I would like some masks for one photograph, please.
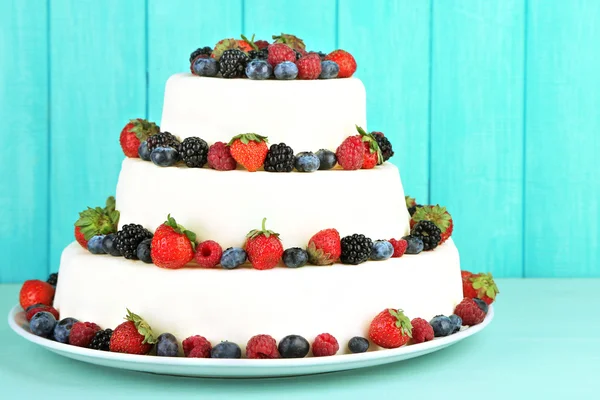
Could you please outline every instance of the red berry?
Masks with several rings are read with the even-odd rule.
[[[76,322],[72,327],[70,332],[69,339],[69,344],[80,347],[88,348],[96,332],[100,330],[100,328],[97,324],[89,322]]]
[[[434,331],[431,325],[425,320],[421,318],[416,318],[411,321],[412,327],[412,339],[414,343],[420,343],[428,341],[433,340],[434,336]]]
[[[394,239],[390,239],[389,241],[392,245],[394,249],[394,252],[392,256],[393,258],[397,258],[402,256],[405,252],[408,246],[407,240],[403,239],[398,240]]]
[[[59,320],[59,314],[57,310],[50,306],[49,306],[41,304],[28,309],[26,312],[26,317],[27,321],[30,321],[33,316],[34,315],[38,312],[45,311],[49,312],[54,316],[56,320]]]
[[[77,226],[75,228],[74,235],[76,240],[83,248],[87,250],[87,245],[88,241],[85,238],[85,237],[81,231],[81,227]]]
[[[40,304],[51,306],[52,304],[55,292],[55,288],[46,282],[38,280],[26,280],[21,289],[19,298],[21,307],[25,310],[31,305]]]
[[[298,70],[298,79],[308,80],[312,80],[317,79],[321,73],[321,60],[317,54],[312,54],[303,57],[296,61],[296,63]]]
[[[157,125],[146,120],[138,118],[139,119],[132,119],[122,130],[120,134],[120,143],[123,151],[126,156],[132,158],[139,158],[138,152],[138,148],[141,142],[146,140],[150,136],[158,133],[159,129]]]
[[[338,78],[346,78],[352,76],[357,69],[357,65],[355,60],[353,56],[349,53],[343,50],[335,50],[327,55],[324,60],[330,60],[335,62],[338,64],[339,68]]]
[[[219,171],[224,171],[233,170],[237,168],[237,163],[231,154],[230,147],[222,142],[216,142],[209,148],[208,155],[208,165],[212,168]]]
[[[363,169],[372,169],[377,165],[378,161],[378,156],[377,152],[372,152],[371,149],[370,144],[366,142],[363,142],[363,143],[365,150],[363,157],[363,163],[361,167]]]
[[[463,286],[463,297],[468,298],[478,298],[485,302],[488,305],[493,303],[499,291],[491,274],[489,273],[485,273],[473,274],[467,271],[461,271]]]
[[[143,318],[127,309],[126,321],[115,328],[110,340],[110,351],[120,353],[144,355],[149,353],[152,348],[154,343],[156,343],[156,339],[149,324]]]
[[[369,337],[372,342],[383,348],[396,348],[405,345],[409,340],[412,334],[412,326],[410,320],[404,314],[402,310],[389,308],[382,311],[373,319],[369,328]]]
[[[269,359],[280,358],[276,342],[274,338],[268,335],[261,334],[252,337],[248,342],[246,348],[246,354],[247,358],[252,359]]]
[[[268,42],[264,40],[258,40],[253,43],[258,47],[259,51],[261,49],[267,48],[269,46],[269,42]]]
[[[220,261],[222,254],[222,248],[217,242],[210,240],[201,243],[197,246],[195,255],[195,259],[198,264],[202,267],[208,268],[212,268],[218,265]]]
[[[462,319],[462,325],[469,326],[476,325],[482,322],[485,318],[486,314],[473,299],[469,298],[465,298],[455,307],[454,313]]]
[[[158,227],[154,234],[151,244],[151,259],[155,265],[162,268],[173,269],[181,268],[194,259],[194,252],[195,234],[187,230],[176,222],[174,218],[168,215],[167,221]]]
[[[345,139],[336,151],[337,163],[345,170],[357,170],[361,168],[363,164],[363,158],[365,151],[365,147],[360,136],[351,136]]]
[[[312,345],[312,352],[315,357],[327,356],[331,356],[336,354],[339,349],[339,345],[337,339],[329,333],[322,333],[316,337]]]
[[[310,262],[315,265],[329,265],[334,263],[341,255],[341,241],[339,232],[335,229],[325,229],[312,236],[308,243],[307,250]]]
[[[268,46],[268,55],[267,62],[273,67],[282,62],[286,61],[295,62],[296,60],[296,53],[288,45],[281,43],[276,43]]]
[[[195,335],[185,339],[182,343],[183,350],[186,357],[192,357],[191,353],[194,349],[198,348],[193,357],[198,358],[209,358],[212,347],[211,343],[204,337],[199,335]]]
[[[262,222],[262,229],[258,230],[253,230],[248,233],[245,248],[248,258],[254,269],[263,270],[274,268],[281,260],[284,250],[278,233],[265,229],[266,219],[265,217]]]

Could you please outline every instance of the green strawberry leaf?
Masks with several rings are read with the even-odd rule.
[[[150,326],[143,318],[136,314],[132,312],[127,308],[127,316],[124,318],[128,321],[133,322],[135,326],[138,331],[138,333],[145,337],[142,343],[155,344],[157,340]]]
[[[396,320],[395,324],[400,330],[402,335],[405,335],[412,338],[412,325],[410,319],[406,317],[402,309],[388,309],[388,311]]]
[[[262,136],[254,133],[247,133],[243,134],[240,134],[235,136],[229,141],[228,146],[231,146],[236,140],[240,140],[243,144],[247,144],[251,141],[254,141],[258,143],[263,142],[267,143],[268,142],[268,138],[266,136]]]
[[[263,218],[262,223],[262,229],[259,230],[257,229],[252,230],[245,236],[249,239],[253,239],[259,236],[264,235],[267,239],[271,236],[273,236],[279,239],[279,233],[276,233],[270,230],[266,230],[266,218]]]
[[[187,229],[181,225],[177,223],[175,219],[169,214],[168,215],[167,219],[164,223],[164,225],[171,227],[176,233],[183,234],[190,240],[193,249],[195,250],[196,244],[197,235],[193,232]]]

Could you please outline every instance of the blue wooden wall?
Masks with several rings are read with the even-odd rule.
[[[122,155],[118,142],[119,130],[129,118],[141,116],[160,121],[164,83],[169,75],[188,69],[187,58],[191,50],[243,32],[263,38],[283,31],[300,35],[311,49],[326,51],[341,47],[353,52],[359,64],[358,75],[367,86],[369,129],[383,131],[392,138],[397,154],[393,160],[401,169],[405,190],[420,201],[447,204],[456,222],[455,236],[465,268],[491,271],[499,277],[600,277],[599,235],[600,223],[600,1],[592,0],[277,0],[0,0],[0,119],[2,123],[0,198],[0,283],[44,276],[57,268],[62,248],[72,240],[73,221],[84,206],[100,204],[114,192]]]

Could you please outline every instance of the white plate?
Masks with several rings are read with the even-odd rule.
[[[9,313],[8,320],[10,327],[18,334],[28,340],[60,355],[88,363],[123,369],[169,375],[204,377],[243,378],[275,377],[305,375],[347,370],[373,366],[405,360],[423,355],[442,349],[460,341],[480,331],[490,323],[494,315],[493,307],[490,306],[487,316],[481,324],[464,329],[455,334],[423,343],[405,346],[395,349],[375,350],[359,354],[346,354],[327,357],[311,357],[300,359],[205,359],[197,358],[144,356],[115,353],[87,349],[60,343],[33,335],[29,330],[24,311],[18,304]]]

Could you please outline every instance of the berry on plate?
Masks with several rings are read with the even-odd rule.
[[[298,268],[304,266],[308,261],[309,256],[306,250],[296,247],[290,248],[285,250],[282,256],[282,259],[285,266],[289,268]]]
[[[394,254],[393,252],[392,258],[397,258],[402,256],[405,252],[408,246],[408,242],[404,239],[397,240],[392,238],[389,241],[392,245],[394,249]]]
[[[319,170],[328,170],[333,168],[337,163],[337,158],[335,153],[329,150],[325,149],[321,149],[315,153],[318,158],[320,162],[319,165]]]
[[[367,351],[370,345],[369,340],[363,337],[356,336],[352,338],[351,338],[348,343],[348,350],[352,353],[362,353]]]
[[[279,353],[282,358],[301,358],[305,357],[308,353],[310,349],[310,345],[308,341],[303,337],[299,335],[288,335],[282,339],[279,343],[278,348]]]
[[[246,346],[246,357],[250,359],[270,359],[281,358],[278,350],[277,344],[274,338],[269,335],[261,334],[252,337],[248,342]]]
[[[57,323],[54,329],[54,336],[55,340],[61,343],[69,343],[69,338],[71,330],[73,326],[78,320],[74,318],[68,317],[64,318]]]
[[[221,266],[226,269],[233,269],[245,263],[247,259],[247,254],[245,250],[241,248],[232,248],[230,247],[223,252],[220,262]]]
[[[156,355],[164,357],[175,357],[178,355],[179,347],[177,340],[173,334],[169,333],[163,333],[157,338],[156,349]]]
[[[211,353],[211,358],[237,359],[241,358],[241,350],[239,346],[235,343],[227,341],[223,341],[212,348]]]
[[[196,234],[186,229],[177,223],[175,219],[169,214],[166,221],[158,227],[152,239],[151,246],[151,257],[154,264],[161,268],[174,269],[181,268],[191,261],[194,257],[194,251],[196,238]]]
[[[361,234],[355,234],[344,237],[341,241],[341,252],[340,261],[344,264],[348,264],[357,265],[367,261],[371,254],[373,243],[371,239]]]
[[[337,76],[339,78],[346,78],[352,76],[357,69],[357,65],[355,60],[353,56],[349,53],[343,50],[335,50],[327,55],[324,60],[334,61],[339,67],[339,72]]]
[[[156,341],[154,334],[150,326],[142,317],[127,310],[126,322],[124,322],[115,329],[110,340],[110,351],[113,352],[144,355],[149,353]]]
[[[371,169],[378,165],[383,163],[383,157],[377,141],[374,135],[369,133],[365,132],[363,128],[356,126],[358,132],[363,143],[365,150],[363,154],[363,162],[361,166],[362,169]]]
[[[318,79],[322,71],[321,66],[321,61],[318,55],[314,54],[309,54],[302,57],[295,62],[298,68],[298,79],[305,80],[311,80]]]
[[[281,80],[292,80],[296,78],[298,74],[298,68],[294,62],[289,61],[285,61],[276,65],[274,69],[274,75],[276,79]]]
[[[394,253],[394,248],[390,242],[385,240],[375,240],[371,250],[370,259],[375,261],[384,260],[391,258]]]
[[[256,172],[263,164],[268,152],[267,141],[267,137],[252,133],[247,133],[234,136],[229,143],[231,154],[233,158],[250,172]]]
[[[159,132],[159,128],[155,123],[139,118],[130,120],[120,133],[120,144],[123,151],[126,156],[132,158],[139,158],[138,149],[141,143],[142,142],[147,140],[151,136]]]
[[[80,245],[87,250],[88,242],[93,236],[100,235],[104,235],[117,232],[117,227],[120,215],[119,211],[115,210],[115,198],[111,196],[107,198],[105,208],[99,207],[91,208],[89,207],[85,210],[79,213],[79,218],[75,223],[75,238]]]
[[[328,60],[324,61],[321,61],[321,72],[319,76],[319,79],[332,79],[338,77],[339,71],[339,67],[336,62]]]
[[[423,251],[424,247],[424,244],[421,238],[410,235],[401,238],[407,242],[407,247],[405,251],[405,254],[418,254]]]
[[[454,313],[462,320],[462,324],[468,326],[476,325],[480,323],[484,320],[488,310],[488,305],[484,302],[478,298],[472,299],[468,298],[464,298],[455,308]]]
[[[499,291],[491,274],[492,273],[483,273],[473,274],[468,271],[461,271],[463,286],[463,296],[466,298],[478,298],[482,300],[488,305],[493,303]]]
[[[110,341],[112,337],[113,331],[112,329],[106,329],[104,330],[100,330],[96,332],[89,345],[89,348],[96,350],[103,351],[110,351]]]
[[[202,267],[208,268],[212,268],[216,267],[219,263],[221,259],[223,253],[222,248],[217,242],[210,240],[202,242],[197,246],[195,256],[195,261]]]
[[[450,319],[447,316],[439,315],[433,318],[430,322],[434,332],[434,337],[441,337],[451,335],[454,329],[454,325]]]
[[[42,305],[51,306],[52,304],[55,292],[55,288],[48,283],[40,280],[28,280],[23,283],[20,292],[19,299],[21,307],[25,310],[32,305]]]
[[[434,330],[432,326],[425,320],[421,318],[415,318],[411,320],[412,330],[412,341],[415,343],[420,343],[428,341],[433,340],[434,336]]]
[[[287,61],[292,63],[296,61],[296,54],[293,49],[286,44],[282,43],[276,43],[268,46],[268,56],[267,60],[270,65],[274,67],[283,62]]]
[[[151,239],[154,235],[140,224],[124,224],[115,236],[114,240],[116,249],[127,259],[137,259],[137,249],[139,244],[146,239]]]
[[[237,164],[235,160],[231,154],[230,147],[226,144],[222,142],[216,142],[209,148],[208,155],[208,165],[213,169],[221,171],[225,171],[232,170],[236,169]]]
[[[423,206],[415,205],[415,210],[410,222],[411,228],[419,221],[431,221],[441,230],[441,239],[439,244],[443,243],[452,235],[453,229],[453,221],[451,216],[448,212],[445,207],[428,205]]]
[[[354,136],[351,136],[345,139],[336,151],[337,163],[345,170],[357,170],[361,168],[363,164],[363,159],[365,152],[365,148],[359,134]]]
[[[51,336],[54,330],[56,323],[56,319],[50,312],[44,311],[40,311],[35,314],[31,319],[29,325],[31,333],[38,336],[47,338]]]
[[[185,339],[182,343],[183,350],[186,357],[199,358],[210,358],[211,354],[212,346],[210,342],[204,337],[200,335],[195,335]]]
[[[462,325],[462,319],[458,316],[455,314],[453,314],[449,316],[449,318],[454,327],[452,333],[455,333],[459,331]]]
[[[337,339],[329,333],[322,333],[317,336],[313,342],[312,347],[312,352],[315,357],[330,356],[335,355],[339,349],[339,345]]]
[[[100,327],[96,324],[91,322],[75,322],[71,328],[69,338],[69,344],[80,347],[88,348],[92,341],[97,331],[100,331]]]
[[[264,162],[264,169],[268,172],[291,172],[294,167],[294,152],[292,148],[284,143],[280,143],[278,144],[272,144],[269,149]]]
[[[49,306],[42,304],[36,304],[36,305],[28,307],[26,311],[26,321],[30,321],[33,316],[34,315],[38,312],[43,311],[50,312],[58,321],[59,317],[59,314],[57,310],[50,306]]]
[[[245,248],[248,259],[255,269],[264,270],[274,268],[281,260],[284,250],[278,233],[265,229],[266,218],[263,218],[262,222],[262,226],[260,230],[253,230],[248,233]]]
[[[318,170],[320,166],[320,160],[314,153],[310,152],[299,152],[295,157],[294,166],[298,172],[313,172]]]
[[[370,340],[377,345],[384,348],[397,348],[406,344],[412,336],[412,325],[408,317],[406,317],[401,309],[390,309],[384,310],[377,315],[370,324],[369,333]]]
[[[340,235],[336,229],[324,229],[312,236],[308,243],[307,250],[311,264],[318,265],[330,265],[336,262],[340,258],[342,251]]]

